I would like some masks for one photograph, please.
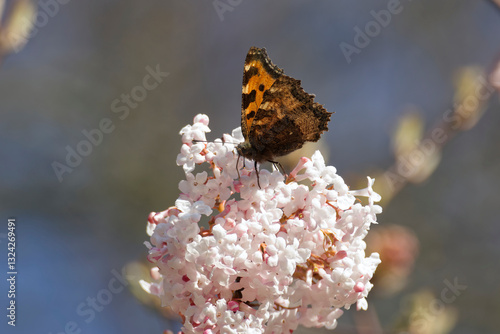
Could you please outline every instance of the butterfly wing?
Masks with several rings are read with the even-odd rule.
[[[328,123],[332,113],[327,111],[318,103],[314,102],[314,96],[305,92],[301,86],[301,82],[285,75],[281,75],[273,84],[270,89],[264,92],[261,102],[254,117],[248,132],[248,136],[251,146],[255,152],[254,156],[256,161],[271,160],[275,157],[284,155],[302,147],[306,141],[318,141],[322,133],[328,130]]]
[[[241,126],[243,134],[247,141],[249,137],[249,133],[252,123],[263,100],[264,93],[268,90],[283,73],[281,69],[272,63],[264,48],[251,47],[246,57],[245,61],[242,90],[242,107]]]

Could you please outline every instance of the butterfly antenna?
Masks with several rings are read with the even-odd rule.
[[[193,139],[192,142],[195,143],[209,143],[212,141],[203,140],[199,140]],[[238,145],[239,143],[232,142],[226,141],[225,141],[223,137],[217,139],[221,139],[221,140],[223,144],[227,143],[229,144]]]

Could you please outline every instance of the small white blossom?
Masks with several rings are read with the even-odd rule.
[[[160,297],[163,303],[182,315],[184,320],[183,333],[290,333],[299,326],[335,328],[344,309],[356,304],[357,309],[367,309],[366,298],[372,287],[370,280],[380,260],[377,252],[366,257],[364,237],[382,209],[376,203],[381,198],[372,188],[374,180],[369,178],[367,189],[350,190],[333,166],[327,166],[320,152],[316,151],[310,159],[302,158],[287,178],[278,171],[260,170],[260,188],[252,162],[245,161],[246,168],[242,168],[242,158],[239,165],[235,146],[244,139],[240,128],[208,144],[205,135],[209,131],[207,115],[197,115],[192,125],[187,125],[181,130],[182,146],[176,162],[185,170],[186,179],[179,183],[180,194],[174,206],[161,213],[152,213],[148,220],[147,233],[152,237],[146,244],[149,250],[148,259],[159,268],[153,275],[160,283],[140,282],[145,290]],[[368,204],[363,207],[355,197],[368,197]],[[203,171],[195,172],[196,165],[206,165]]]

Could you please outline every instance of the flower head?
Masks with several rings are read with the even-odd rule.
[[[187,333],[291,333],[298,325],[334,328],[343,308],[347,309],[354,303],[358,309],[367,309],[366,298],[372,286],[370,280],[380,260],[377,252],[365,257],[365,244],[363,240],[381,208],[375,204],[381,197],[372,190],[373,179],[368,178],[368,188],[351,192],[333,166],[327,166],[319,150],[309,159],[303,157],[287,179],[278,171],[260,170],[260,187],[258,187],[256,170],[244,168],[237,172],[238,157],[233,148],[244,139],[239,128],[213,143],[205,143],[205,133],[209,132],[207,115],[197,115],[193,123],[181,129],[183,142],[177,163],[183,167],[187,177],[178,184],[181,192],[174,206],[163,212],[150,215],[148,229],[150,235],[149,258],[159,269],[155,275],[160,277],[160,283],[144,284],[150,292],[158,295],[163,303],[182,315],[184,323],[183,331]],[[355,200],[357,196],[368,197],[368,204],[364,206]],[[197,165],[207,165],[204,171],[194,172]],[[201,220],[208,220],[208,226],[202,226]],[[252,162],[246,161],[245,166],[252,166]]]

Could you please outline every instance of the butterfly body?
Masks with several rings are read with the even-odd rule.
[[[273,161],[277,157],[290,153],[302,147],[306,141],[318,141],[322,133],[328,130],[328,124],[331,114],[318,103],[314,102],[314,95],[308,94],[302,89],[300,81],[285,75],[283,71],[272,63],[265,50],[253,46],[248,52],[245,62],[242,93],[242,130],[245,141],[236,147],[240,155],[256,162]]]

